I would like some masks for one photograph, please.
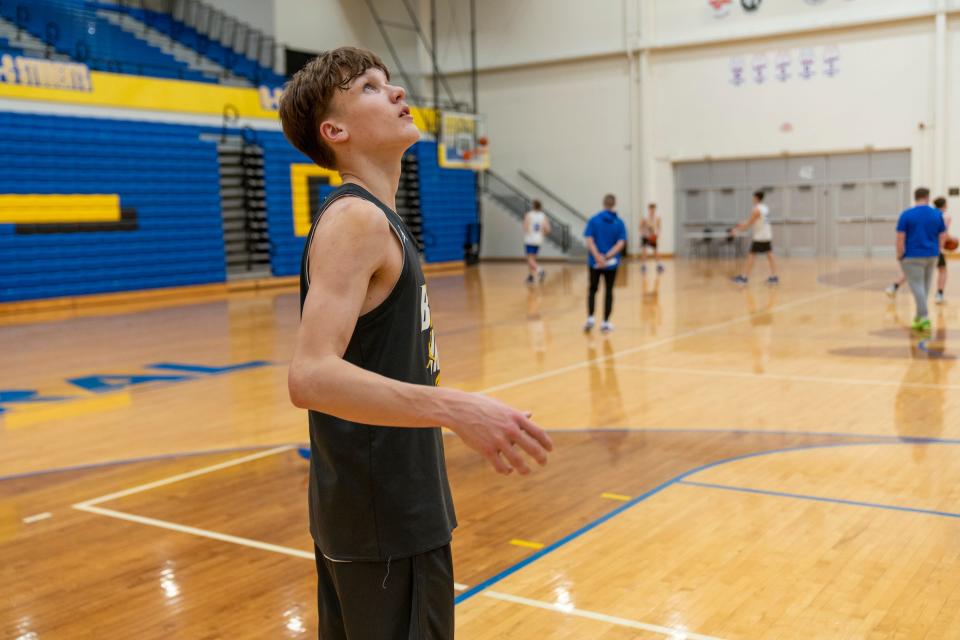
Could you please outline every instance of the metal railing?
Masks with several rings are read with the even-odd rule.
[[[117,0],[121,7],[144,10],[169,15],[176,21],[192,29],[209,41],[220,45],[237,55],[251,59],[264,68],[275,70],[277,44],[273,37],[199,0]],[[148,19],[144,21],[151,27]]]
[[[476,105],[458,99],[447,78],[439,68],[437,60],[435,10],[430,10],[430,37],[427,36],[425,26],[421,21],[414,3],[409,0],[393,0],[405,9],[409,22],[384,18],[378,9],[375,0],[364,0],[393,61],[393,67],[405,86],[410,102],[418,106],[446,110],[475,112]],[[409,70],[394,41],[396,36],[390,34],[396,31],[412,35],[416,39],[410,44],[418,51],[422,48],[430,62],[430,71],[416,75]],[[424,94],[421,82],[428,74],[433,86],[429,96]],[[442,87],[444,96],[439,91]]]
[[[582,214],[563,199],[523,170],[518,170],[518,175],[529,182],[535,187],[544,193],[575,217],[585,223],[588,223],[588,218]]]
[[[487,170],[481,173],[481,185],[484,192],[505,209],[521,220],[532,207],[532,199],[517,188],[492,171]],[[571,250],[571,227],[544,209],[543,211],[551,223],[551,229],[547,237],[565,252]]]

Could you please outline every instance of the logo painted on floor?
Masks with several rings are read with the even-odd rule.
[[[85,400],[100,394],[121,391],[137,386],[152,383],[178,383],[245,370],[269,366],[275,363],[267,361],[250,361],[223,367],[217,367],[180,363],[158,363],[147,365],[143,368],[162,372],[107,374],[98,374],[66,379],[66,383],[88,393],[81,395],[42,395],[40,390],[30,389],[0,389],[0,416],[16,405],[35,405],[45,403],[56,403],[68,401]]]

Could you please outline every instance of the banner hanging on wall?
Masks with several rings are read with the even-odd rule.
[[[712,14],[716,18],[724,18],[730,15],[733,5],[738,4],[745,13],[752,14],[756,13],[763,7],[763,0],[706,0],[707,5]],[[825,4],[828,0],[803,0],[804,3],[810,6],[819,6]],[[848,3],[853,0],[843,0]]]
[[[14,85],[71,91],[89,92],[93,91],[90,70],[86,64],[70,62],[65,62],[5,54],[0,57],[0,83]]]
[[[774,75],[777,80],[781,82],[785,82],[789,80],[791,76],[792,58],[790,51],[781,51],[776,54],[774,65],[775,69]]]
[[[767,77],[768,59],[765,54],[756,54],[753,58],[751,65],[753,72],[753,79],[756,84],[765,84]]]
[[[783,84],[795,77],[809,81],[817,75],[818,52],[812,48],[804,48],[797,51],[782,50],[773,54],[757,53],[750,57],[750,80],[759,85],[767,84],[771,73],[770,67],[772,58],[772,77]],[[840,48],[834,44],[823,48],[819,55],[822,75],[828,78],[836,78],[840,72]],[[747,69],[744,56],[734,56],[729,59],[730,83],[738,88],[747,82]],[[797,73],[793,74],[794,55],[797,61]]]
[[[708,5],[711,7],[715,18],[722,18],[728,16],[730,13],[734,0],[707,0]]]

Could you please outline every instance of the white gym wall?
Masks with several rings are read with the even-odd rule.
[[[673,161],[899,149],[911,151],[913,184],[926,184],[939,194],[960,183],[960,82],[949,82],[960,74],[960,0],[764,0],[750,13],[736,0],[717,11],[708,0],[478,0],[479,107],[487,117],[494,170],[535,197],[544,195],[516,175],[524,169],[586,215],[597,211],[603,193],[615,192],[637,248],[636,224],[647,200],[657,200],[664,216],[663,251],[674,251],[673,197],[674,189]],[[318,49],[349,43],[372,47],[391,63],[363,0],[274,1],[276,38],[297,48]],[[465,0],[437,0],[439,62],[461,100],[469,101],[469,3]],[[515,237],[517,223],[503,213],[485,216],[485,236]],[[486,242],[487,257],[518,255],[514,242]],[[790,60],[789,80],[777,80],[775,62],[784,52]],[[767,63],[764,83],[756,82],[751,64],[763,55]],[[804,51],[813,52],[812,78],[799,77]],[[736,87],[731,66],[741,59],[746,81]],[[828,78],[824,56],[836,54],[836,74]],[[427,25],[429,2],[420,1],[421,20]],[[402,6],[401,0],[378,0],[378,7]],[[543,197],[549,210],[560,209]]]

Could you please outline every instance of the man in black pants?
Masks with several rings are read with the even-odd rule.
[[[311,461],[309,481],[310,525],[315,544],[318,581],[319,636],[324,640],[444,640],[453,638],[453,574],[449,541],[456,522],[445,465],[440,425],[446,425],[501,473],[530,473],[522,451],[544,465],[551,439],[524,414],[485,396],[437,387],[440,367],[426,284],[412,236],[394,209],[403,152],[420,139],[402,88],[391,84],[386,66],[370,51],[343,48],[322,54],[294,76],[281,98],[280,116],[286,138],[320,166],[339,170],[345,184],[328,196],[308,235],[301,263],[301,321],[289,374],[289,392],[294,405],[309,410]]]
[[[614,194],[607,194],[603,200],[604,209],[592,217],[588,222],[584,233],[588,248],[589,281],[588,304],[588,317],[584,326],[584,331],[591,331],[595,325],[595,299],[601,275],[604,279],[605,293],[604,319],[600,326],[603,332],[613,331],[613,324],[609,321],[613,305],[613,292],[620,255],[626,244],[626,227],[614,210],[616,202]]]

